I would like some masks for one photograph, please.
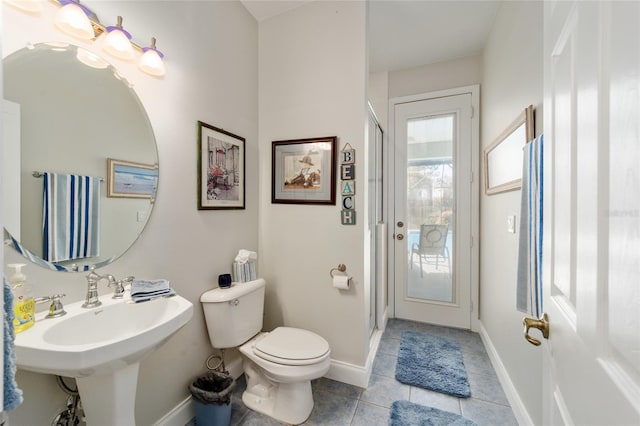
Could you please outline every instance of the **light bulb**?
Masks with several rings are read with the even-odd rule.
[[[160,51],[156,49],[155,42],[156,42],[155,38],[151,38],[151,47],[142,48],[144,52],[140,60],[138,65],[140,70],[148,74],[156,77],[160,77],[164,76],[166,72],[164,64],[162,59],[164,55]]]
[[[120,59],[131,61],[134,57],[134,51],[130,41],[131,36],[122,26],[122,17],[118,15],[118,22],[116,26],[110,26],[106,28],[107,32],[102,49],[111,55]]]
[[[94,31],[92,25],[83,8],[74,2],[68,2],[67,4],[60,8],[56,14],[54,23],[57,28],[63,32],[74,37],[86,40],[89,40],[95,37]]]

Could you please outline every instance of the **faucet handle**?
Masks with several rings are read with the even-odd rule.
[[[86,276],[88,283],[92,284],[96,282],[100,279],[100,277],[95,271],[95,266],[92,265],[89,269],[89,273]]]
[[[63,316],[67,313],[66,312],[61,301],[61,298],[66,296],[66,294],[54,294],[56,295],[42,297],[38,297],[34,299],[36,303],[41,303],[51,301],[49,309],[49,313],[44,318],[55,318]]]
[[[114,294],[113,294],[112,298],[115,299],[119,299],[123,298],[125,290],[124,285],[128,284],[132,284],[131,283],[135,277],[132,276],[128,276],[127,278],[120,280],[116,280],[112,282],[110,281],[108,285],[110,287],[115,286]]]

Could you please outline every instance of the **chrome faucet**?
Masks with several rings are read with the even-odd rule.
[[[98,283],[103,280],[107,280],[110,286],[117,285],[117,281],[113,275],[109,274],[103,276],[99,275],[94,271],[94,267],[91,267],[89,274],[86,276],[87,282],[87,293],[85,302],[82,305],[83,308],[91,308],[99,306],[102,304],[99,300],[98,295]]]

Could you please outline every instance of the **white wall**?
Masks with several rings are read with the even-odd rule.
[[[473,85],[479,83],[481,75],[481,68],[482,60],[481,56],[472,56],[454,60],[436,63],[408,69],[389,72],[389,81],[388,86],[389,98],[405,96],[458,87]]]
[[[481,320],[521,400],[534,423],[541,424],[542,402],[542,379],[541,350],[527,343],[523,337],[522,326],[523,314],[515,310],[515,293],[518,235],[507,232],[507,215],[516,215],[519,221],[520,190],[488,196],[483,193],[481,197],[480,302],[480,312]],[[542,65],[542,2],[504,2],[498,13],[484,53],[481,104],[481,131],[482,149],[486,149],[502,131],[530,103],[536,108],[536,136],[542,131],[543,72]]]
[[[158,48],[165,53],[167,74],[163,81],[148,77],[138,71],[134,65],[115,64],[125,77],[131,81],[149,116],[157,140],[160,168],[159,189],[155,207],[144,233],[123,257],[100,271],[120,277],[134,274],[139,278],[168,278],[178,293],[192,302],[195,309],[193,319],[164,345],[142,362],[136,400],[136,422],[142,425],[152,424],[189,396],[188,385],[193,378],[207,370],[203,363],[213,351],[208,340],[199,300],[200,294],[216,285],[218,274],[229,272],[231,263],[238,249],[243,248],[254,250],[258,249],[258,74],[258,29],[254,19],[239,2],[210,2],[188,1],[175,2],[85,1],[107,25],[112,25],[117,15],[124,16],[124,25],[141,44],[154,35],[158,40]],[[198,119],[246,138],[246,210],[198,211],[196,194],[197,126]],[[58,391],[52,376],[18,371],[18,384],[25,392],[25,403],[11,414],[11,425],[49,424],[58,410],[64,407],[65,395]],[[52,25],[50,2],[44,2],[45,10],[42,17],[32,17],[3,6],[2,38],[4,56],[24,46],[27,41],[36,42],[65,39]],[[86,292],[85,274],[55,273],[30,265],[25,271],[36,295],[66,293],[65,303],[81,300]],[[5,263],[20,261],[12,250],[5,250]],[[99,292],[107,294],[107,289],[101,285]]]
[[[366,4],[361,2],[323,1],[310,3],[260,23],[259,31],[260,101],[259,111],[260,121],[260,272],[267,279],[266,328],[270,329],[281,324],[309,329],[325,337],[330,343],[333,360],[361,367],[365,364],[368,348],[368,284],[365,280],[364,237],[365,200],[363,196],[365,163],[366,87]],[[353,227],[340,225],[340,206],[271,204],[271,141],[317,137],[338,136],[338,149],[348,142],[356,151],[356,196],[357,224]],[[343,262],[354,279],[352,289],[344,293],[332,288],[329,270]]]

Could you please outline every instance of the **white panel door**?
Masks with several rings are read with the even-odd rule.
[[[468,329],[471,325],[472,218],[475,210],[472,204],[472,94],[466,93],[395,104],[393,111],[394,129],[395,175],[394,207],[395,293],[395,317]]]
[[[542,348],[544,354],[544,425],[640,425],[640,50],[640,2],[558,2],[544,3],[545,140],[544,285],[544,310],[548,313],[550,336]]]

